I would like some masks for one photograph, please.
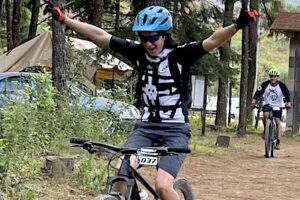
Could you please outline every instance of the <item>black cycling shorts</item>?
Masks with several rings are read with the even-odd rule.
[[[282,116],[282,110],[280,109],[281,110],[273,111],[273,117],[278,118],[281,120]],[[267,104],[263,106],[262,111],[265,112],[270,112],[272,110],[272,106],[271,108],[270,105]]]
[[[189,148],[190,132],[190,125],[187,123],[165,123],[145,122],[140,121],[136,125],[134,130],[125,143],[124,146],[129,148],[148,147],[152,146],[154,140],[160,139],[164,142],[160,145],[166,147]],[[170,174],[175,178],[176,178],[185,157],[185,154],[179,153],[181,154],[166,155],[161,157],[157,167],[166,171]]]

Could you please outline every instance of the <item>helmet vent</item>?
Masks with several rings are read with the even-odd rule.
[[[162,13],[163,11],[163,9],[159,9],[161,10],[157,11],[157,13]]]
[[[153,6],[148,9],[151,10],[155,7]]]
[[[144,15],[143,22],[143,24],[145,24],[147,20],[148,16],[149,15]]]
[[[154,23],[157,19],[155,16],[151,21],[150,25],[151,24],[155,24]]]
[[[165,18],[160,24],[162,25],[168,21],[168,18]]]

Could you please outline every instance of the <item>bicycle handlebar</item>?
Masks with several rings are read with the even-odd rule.
[[[71,138],[70,141],[70,143],[75,144],[82,145],[83,148],[89,151],[91,149],[94,147],[103,147],[110,150],[124,154],[132,154],[137,152],[140,148],[126,148],[110,144],[93,141],[81,138]],[[155,151],[162,154],[175,153],[189,153],[192,151],[189,149],[185,148],[181,148],[161,147],[143,147],[146,148],[150,148],[154,150],[157,150]],[[92,149],[95,151],[97,151],[97,149]]]
[[[103,147],[113,151],[117,152],[122,150],[122,148],[118,146],[106,143],[102,143],[98,142],[85,139],[81,138],[71,138],[70,141],[70,143],[82,145],[87,144],[85,145],[96,146]]]
[[[258,106],[253,107],[257,109],[262,109],[264,107]],[[287,107],[286,106],[282,106],[277,108],[283,109],[287,109]],[[273,109],[273,107],[271,106],[269,107]]]

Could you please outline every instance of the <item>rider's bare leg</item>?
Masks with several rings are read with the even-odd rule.
[[[266,120],[269,116],[269,112],[264,112],[263,115],[263,120],[262,120],[263,122],[264,128],[266,124]]]
[[[121,181],[123,182],[120,181],[120,182],[115,183],[115,186],[116,190],[120,192],[124,195],[125,195],[127,190],[127,186],[125,182]],[[136,163],[136,156],[131,155],[130,160],[131,165],[135,170],[138,167]],[[118,169],[120,169],[122,161],[123,160],[119,159],[117,164],[116,167]],[[124,156],[121,157],[124,158]],[[116,173],[118,173],[117,171]]]
[[[281,127],[281,122],[279,118],[275,118],[276,122],[276,128],[277,126],[276,131],[276,138],[280,140],[281,136],[282,126]]]
[[[164,170],[160,168],[159,168],[156,176],[155,185],[156,190],[158,193],[158,194],[162,200],[179,200],[179,197],[177,193],[174,189],[173,187],[174,181],[175,180],[173,176]]]

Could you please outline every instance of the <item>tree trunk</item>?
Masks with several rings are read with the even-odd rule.
[[[217,106],[215,123],[216,127],[218,130],[224,128],[226,125],[227,104],[227,88],[228,81],[221,78],[220,78],[218,82],[218,87]]]
[[[153,5],[157,5],[164,6],[164,1],[162,0],[141,0],[143,1],[139,0],[132,0],[132,7],[133,13],[134,15],[139,14],[137,13],[148,6]]]
[[[232,97],[232,81],[231,83],[230,81],[229,86],[228,93],[229,91],[228,100],[228,124],[232,123],[231,122],[231,114],[232,100],[231,101]]]
[[[132,9],[132,13],[134,16],[138,14],[138,12],[145,8],[147,6],[146,1],[136,0],[132,0],[132,5],[131,3]]]
[[[10,0],[5,0],[5,4],[6,18],[6,28],[7,44],[7,51],[9,51],[13,49],[12,33],[12,29],[11,14],[11,4]]]
[[[2,18],[3,4],[4,0],[0,0],[0,30],[2,26],[1,27],[2,22]]]
[[[61,94],[66,83],[66,79],[65,58],[64,47],[65,49],[65,26],[59,22],[52,20],[52,49],[53,47],[52,54],[52,76],[53,84],[57,89]],[[62,99],[58,96],[57,95],[56,100],[56,101],[58,105],[58,110],[63,104]],[[56,4],[60,7],[63,7],[64,3],[63,0],[58,0]]]
[[[3,10],[4,0],[0,0],[0,34],[2,31],[2,22]],[[0,48],[1,50],[2,48],[2,43],[0,38]],[[0,50],[0,54],[4,53]]]
[[[115,31],[118,31],[119,29],[119,25],[120,27],[119,23],[120,17],[120,0],[116,0],[115,7],[116,16],[115,17]]]
[[[103,5],[103,0],[93,0],[91,6],[89,8],[89,23],[94,25],[98,27],[102,27],[102,21]]]
[[[173,26],[176,31],[178,30],[178,23],[179,11],[178,4],[178,0],[174,0],[173,13]]]
[[[37,26],[39,15],[40,0],[32,0],[32,8],[31,19],[29,28],[28,39],[29,40],[35,37],[36,36]]]
[[[14,0],[13,9],[13,16],[12,21],[13,25],[12,28],[12,32],[13,48],[19,45],[21,41],[20,29],[21,25],[21,8],[22,0]]]
[[[203,104],[202,119],[201,118],[202,124],[202,135],[205,136],[206,134],[206,113],[207,97],[207,93],[208,79],[208,75],[204,75],[205,78],[204,83],[204,100]]]
[[[239,117],[238,131],[238,135],[244,135],[246,132],[247,121],[246,120],[247,98],[247,88],[248,68],[248,63],[249,57],[248,52],[249,48],[248,43],[249,36],[248,38],[249,33],[248,26],[246,26],[242,31],[242,61],[241,70],[240,89]],[[243,6],[249,5],[247,0],[243,0]]]
[[[162,0],[146,0],[147,4],[147,6],[153,5],[157,5],[164,6],[164,1]]]
[[[258,30],[257,23],[253,22],[250,22],[249,29],[249,67],[248,76],[247,105],[247,123],[252,125],[253,123],[253,111],[251,107],[249,106],[251,103],[253,95],[253,92],[256,80],[257,58],[257,42]],[[250,3],[250,10],[254,9],[258,10],[259,2],[259,0],[251,0]]]
[[[226,126],[227,103],[228,80],[223,78],[219,78],[218,88],[218,92],[217,107],[215,124],[218,129]],[[225,27],[231,24],[232,23],[233,15],[234,0],[226,0],[225,3],[225,9],[223,23],[223,27]],[[228,68],[229,68],[229,65],[230,57],[223,47],[221,47],[220,50],[220,59],[223,64],[223,69]],[[228,45],[230,47],[231,40],[227,41],[224,45]]]

